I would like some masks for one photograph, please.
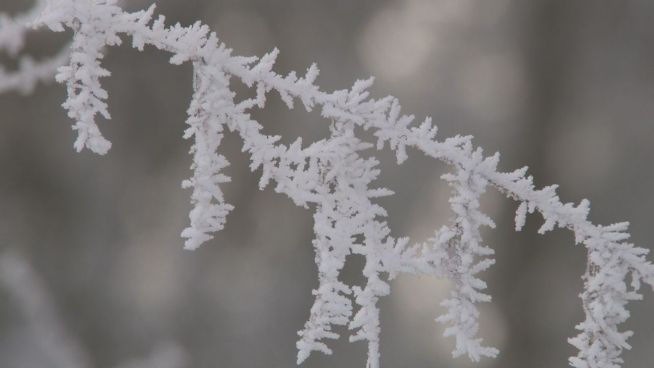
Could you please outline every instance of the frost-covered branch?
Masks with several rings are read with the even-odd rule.
[[[31,27],[31,23],[42,13],[46,5],[46,0],[36,0],[32,7],[26,12],[13,16],[13,17],[5,13],[0,13],[0,51],[5,51],[12,56],[16,56],[24,47],[26,35],[29,31]]]
[[[479,199],[486,189],[489,181],[476,173],[479,167],[484,166],[495,169],[499,155],[484,158],[481,149],[472,152],[472,146],[467,144],[463,147],[471,153],[473,166],[457,167],[456,174],[448,174],[443,177],[454,188],[454,196],[449,200],[453,211],[456,215],[452,231],[454,235],[448,242],[444,250],[446,254],[443,265],[454,287],[450,297],[441,304],[448,309],[445,314],[437,318],[437,321],[450,325],[445,332],[445,336],[455,336],[456,347],[453,353],[455,357],[466,354],[474,361],[478,361],[482,356],[495,357],[498,353],[498,349],[481,346],[482,339],[477,338],[479,312],[475,304],[481,302],[490,302],[491,296],[483,292],[487,284],[476,276],[477,274],[489,268],[495,261],[488,257],[494,254],[493,250],[483,245],[479,228],[483,226],[495,227],[494,222],[479,210]]]
[[[366,340],[368,344],[368,367],[379,367],[379,298],[390,293],[389,280],[401,273],[427,274],[450,279],[455,287],[450,298],[443,303],[447,310],[438,320],[448,325],[445,334],[456,337],[455,356],[466,354],[473,360],[497,355],[498,350],[480,345],[476,303],[491,300],[478,274],[493,264],[492,250],[483,244],[479,232],[480,226],[492,226],[492,220],[479,211],[479,198],[490,184],[519,203],[516,213],[516,230],[522,229],[528,214],[539,212],[545,220],[538,233],[544,233],[558,227],[573,230],[576,242],[588,248],[588,267],[581,296],[586,320],[577,327],[582,333],[569,341],[580,351],[569,363],[578,368],[615,368],[621,363],[620,356],[630,332],[620,332],[617,326],[627,319],[626,302],[640,298],[639,289],[643,282],[654,286],[654,267],[645,257],[647,250],[629,244],[626,224],[599,226],[588,221],[589,203],[586,199],[577,205],[560,201],[554,185],[537,190],[525,168],[510,172],[497,171],[499,155],[486,156],[472,144],[471,137],[439,138],[430,118],[418,123],[413,115],[402,114],[399,100],[390,96],[375,100],[368,95],[373,79],[358,81],[350,89],[326,92],[315,84],[319,69],[313,64],[301,78],[294,71],[284,76],[273,71],[278,49],[260,58],[234,56],[208,27],[198,22],[190,26],[166,25],[163,15],[153,20],[154,8],[132,13],[124,12],[113,0],[50,0],[36,22],[56,31],[74,30],[70,64],[59,69],[57,79],[67,85],[69,94],[65,105],[78,133],[75,147],[105,154],[111,146],[98,130],[97,115],[109,119],[105,92],[99,81],[110,74],[101,64],[104,47],[121,44],[121,36],[131,38],[132,47],[142,50],[146,44],[171,53],[171,64],[193,63],[194,69],[194,92],[188,112],[186,138],[192,138],[193,174],[182,186],[192,188],[190,226],[182,232],[186,249],[196,249],[224,227],[231,205],[227,204],[220,186],[230,180],[223,172],[229,162],[218,152],[225,128],[237,133],[251,159],[251,170],[261,169],[260,188],[274,182],[275,191],[286,194],[295,204],[314,210],[314,246],[320,279],[311,313],[297,343],[299,364],[313,351],[332,353],[324,340],[339,337],[332,329],[334,325],[348,325],[353,332],[350,341]],[[363,130],[374,134],[378,151],[389,145],[400,164],[408,158],[407,148],[412,148],[454,167],[454,173],[443,177],[454,188],[450,204],[455,216],[451,225],[438,230],[430,241],[409,245],[408,238],[393,238],[385,220],[386,210],[373,202],[376,197],[392,194],[388,190],[370,188],[379,173],[375,158],[363,158],[362,151],[370,152],[373,145],[359,137]],[[267,95],[274,90],[290,109],[299,100],[307,111],[318,108],[331,125],[331,136],[304,147],[300,138],[289,146],[278,143],[280,137],[262,134],[262,125],[251,118],[251,110],[265,107]],[[338,279],[346,258],[352,253],[365,256],[363,273],[367,280],[364,287],[349,286]],[[238,102],[229,84],[234,77],[255,90],[256,96]]]
[[[624,242],[628,237],[626,223],[620,223],[599,228],[584,241],[588,251],[588,259],[587,270],[583,277],[584,283],[584,290],[581,296],[586,319],[575,327],[581,332],[576,337],[569,339],[570,343],[579,349],[578,356],[570,358],[570,364],[577,368],[607,367],[614,368],[620,367],[623,361],[621,357],[622,350],[632,348],[626,341],[634,333],[630,331],[620,331],[617,326],[626,321],[630,315],[625,305],[632,300],[642,300],[642,295],[637,292],[642,281],[651,283],[651,267],[640,261],[647,251],[641,248],[636,248]],[[631,276],[631,283],[627,283],[627,278]]]
[[[15,91],[28,94],[32,92],[37,83],[51,81],[58,68],[66,63],[71,53],[67,46],[55,55],[38,61],[28,56],[21,56],[18,61],[18,69],[9,71],[0,64],[0,93]],[[46,0],[37,0],[31,9],[24,13],[12,17],[0,12],[0,52],[5,52],[15,58],[24,47],[26,35],[33,27],[33,22],[44,10],[46,6]]]
[[[189,127],[184,134],[184,138],[194,137],[195,141],[190,151],[194,158],[192,167],[194,174],[192,178],[183,182],[183,187],[193,188],[192,200],[194,207],[190,214],[191,226],[183,231],[182,235],[186,240],[185,249],[195,249],[208,240],[212,238],[211,234],[222,229],[228,213],[232,209],[231,205],[225,203],[219,184],[229,182],[229,178],[220,172],[229,164],[223,155],[217,154],[217,150],[223,137],[223,129],[229,118],[225,104],[233,102],[233,93],[229,90],[227,77],[220,69],[201,63],[195,63],[194,95],[188,113],[187,123]]]
[[[69,58],[70,53],[68,49],[63,49],[58,54],[53,57],[37,61],[28,56],[22,57],[19,61],[19,66],[17,70],[13,71],[8,71],[0,65],[0,93],[13,91],[17,91],[23,94],[30,94],[38,83],[46,83],[51,81],[56,73],[57,69],[66,63]]]

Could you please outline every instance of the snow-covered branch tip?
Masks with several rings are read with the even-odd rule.
[[[642,298],[639,292],[642,282],[654,286],[654,266],[645,258],[647,251],[628,242],[627,223],[601,226],[588,221],[589,202],[562,203],[554,186],[537,189],[525,168],[510,172],[498,171],[499,154],[485,156],[482,150],[474,147],[470,136],[439,139],[430,118],[418,123],[413,115],[403,114],[399,101],[392,96],[374,100],[368,92],[373,79],[356,81],[350,89],[327,92],[315,84],[320,70],[313,64],[301,78],[295,71],[283,76],[273,71],[278,49],[259,58],[235,56],[206,25],[197,22],[189,26],[165,24],[165,16],[154,17],[154,5],[143,11],[127,13],[113,0],[48,0],[34,23],[56,31],[73,30],[70,61],[58,69],[57,80],[67,86],[68,98],[64,104],[78,134],[74,147],[105,154],[111,145],[101,134],[96,117],[110,118],[101,79],[111,74],[101,65],[105,48],[120,44],[122,39],[131,40],[131,46],[141,51],[146,44],[171,53],[171,64],[193,63],[194,70],[194,91],[188,112],[186,139],[192,139],[192,176],[182,184],[192,190],[190,224],[182,233],[186,249],[196,249],[223,228],[232,206],[227,203],[220,186],[231,179],[223,172],[229,161],[218,152],[225,129],[235,133],[243,140],[243,150],[250,155],[252,171],[261,169],[260,188],[274,182],[274,191],[286,194],[295,204],[314,211],[314,242],[319,282],[309,320],[299,334],[297,363],[301,363],[314,351],[332,353],[325,340],[339,338],[332,326],[348,326],[353,332],[350,341],[365,340],[368,345],[368,368],[378,368],[380,331],[378,299],[390,293],[389,281],[400,273],[426,274],[451,280],[455,289],[443,304],[447,311],[437,320],[447,325],[445,335],[456,338],[455,356],[466,355],[473,361],[499,354],[496,348],[483,346],[478,333],[478,303],[491,301],[480,274],[494,263],[493,252],[481,239],[480,226],[493,226],[493,221],[479,210],[479,199],[490,185],[518,203],[515,221],[516,231],[522,228],[528,215],[539,212],[545,220],[538,233],[564,227],[574,232],[576,243],[585,245],[588,255],[582,299],[586,319],[576,327],[581,333],[569,341],[580,351],[568,362],[575,368],[615,368],[621,366],[621,353],[631,332],[618,330],[627,317],[626,302]],[[378,162],[370,157],[373,146],[380,151],[388,144],[400,164],[408,158],[407,147],[450,165],[454,171],[442,178],[454,189],[450,201],[453,217],[449,225],[442,227],[427,242],[411,244],[406,237],[393,238],[385,218],[386,210],[374,202],[376,197],[392,195],[388,189],[370,187],[379,174]],[[267,96],[274,90],[290,109],[298,99],[307,111],[318,108],[331,127],[330,136],[305,146],[300,139],[289,145],[279,144],[280,137],[262,134],[262,124],[252,119],[251,110],[265,108]],[[347,285],[338,279],[346,259],[351,253],[365,256],[364,274],[368,282],[362,287]],[[23,43],[16,18],[0,29],[0,44],[11,52]],[[237,79],[256,92],[253,98],[237,100],[229,81]],[[27,82],[0,74],[0,83],[19,88]],[[377,142],[366,142],[361,131],[370,131]],[[39,77],[25,80],[39,80],[47,77],[45,70]]]

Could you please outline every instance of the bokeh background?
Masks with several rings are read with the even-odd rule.
[[[109,49],[104,65],[114,74],[105,80],[113,120],[100,125],[114,146],[105,158],[72,150],[74,135],[61,106],[66,94],[62,85],[39,86],[31,96],[0,95],[0,253],[23,258],[21,275],[31,274],[34,294],[21,297],[10,280],[0,285],[0,368],[56,367],[43,333],[62,336],[94,367],[138,367],[133,358],[146,357],[164,343],[164,357],[152,366],[217,367],[295,367],[295,335],[308,317],[317,275],[313,261],[311,215],[271,189],[257,190],[258,173],[251,173],[237,137],[228,134],[221,149],[232,163],[228,170],[234,181],[223,188],[234,207],[225,230],[196,252],[183,251],[180,232],[187,225],[190,193],[179,186],[190,173],[189,142],[182,139],[186,109],[191,95],[191,67],[170,65],[166,54],[150,49],[141,53],[124,46]],[[654,2],[650,0],[485,0],[396,0],[392,1],[306,0],[160,0],[157,8],[171,22],[189,23],[200,20],[211,26],[238,55],[261,55],[275,47],[281,48],[277,71],[303,70],[315,60],[322,70],[318,82],[326,90],[348,88],[355,79],[376,75],[375,95],[397,95],[408,113],[433,116],[442,137],[470,133],[487,152],[501,151],[503,171],[528,165],[538,185],[561,184],[559,192],[564,201],[592,200],[592,222],[606,224],[628,219],[635,244],[651,248],[654,181],[652,171],[654,124]],[[393,294],[382,301],[382,367],[564,367],[574,350],[566,341],[582,317],[579,295],[586,254],[566,230],[538,237],[539,216],[530,217],[522,233],[512,231],[515,203],[490,190],[483,207],[496,221],[498,229],[486,232],[487,243],[496,250],[497,264],[485,274],[494,301],[482,307],[482,337],[502,351],[498,359],[472,364],[465,358],[451,359],[452,340],[441,337],[443,328],[433,321],[448,290],[446,282],[402,275],[392,283]],[[384,201],[394,233],[422,241],[449,219],[448,188],[439,178],[448,168],[409,151],[410,161],[397,167],[390,152],[382,152],[383,172],[380,182],[398,193]],[[271,97],[266,110],[255,115],[269,133],[282,134],[288,143],[300,135],[307,143],[325,137],[328,123],[299,107],[289,112],[277,97]],[[651,368],[654,346],[654,294],[646,289],[645,301],[633,303],[627,328],[636,330],[632,351],[625,352],[625,368]],[[304,367],[364,367],[365,343],[348,344],[346,330],[342,339],[333,344],[334,356],[312,355]],[[36,32],[29,37],[26,53],[38,56],[53,54],[71,35]],[[1,0],[0,11],[15,13],[30,7],[30,0]],[[360,283],[362,260],[353,256],[348,262],[345,278]],[[43,328],[25,303],[32,295],[48,317]],[[153,1],[124,0],[126,9],[147,8]],[[14,61],[2,54],[0,61],[11,68]]]

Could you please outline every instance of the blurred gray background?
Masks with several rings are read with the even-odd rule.
[[[62,85],[39,86],[32,96],[0,95],[0,250],[22,255],[34,269],[63,327],[96,368],[114,367],[135,356],[145,356],[159,341],[172,341],[187,355],[187,367],[294,367],[296,333],[307,319],[317,276],[313,261],[311,215],[271,189],[257,190],[258,173],[250,173],[237,136],[227,135],[221,150],[231,162],[228,172],[234,181],[224,187],[228,201],[235,205],[224,231],[196,252],[183,251],[180,232],[186,226],[190,192],[179,187],[190,174],[189,142],[181,138],[191,91],[191,68],[168,65],[168,55],[149,48],[142,54],[126,45],[109,50],[104,64],[114,75],[104,80],[113,119],[100,127],[114,145],[107,157],[73,152],[71,123],[60,106],[66,95]],[[603,224],[629,220],[635,244],[651,248],[654,176],[651,169],[654,152],[654,2],[650,0],[397,0],[393,1],[305,0],[160,0],[157,9],[171,22],[188,24],[198,19],[209,25],[238,55],[261,55],[276,46],[281,50],[276,71],[305,70],[314,60],[322,70],[318,82],[326,90],[348,88],[355,79],[376,75],[375,95],[397,95],[408,113],[433,116],[442,137],[470,133],[487,152],[501,151],[503,171],[528,165],[539,186],[558,183],[563,201],[592,200],[591,221]],[[497,264],[485,274],[494,301],[482,307],[482,337],[502,351],[498,360],[483,360],[477,367],[564,367],[574,350],[566,341],[582,317],[579,294],[586,253],[566,230],[538,237],[539,216],[530,217],[523,232],[513,232],[515,203],[490,190],[483,207],[497,221],[497,229],[485,232],[488,244],[497,250]],[[433,322],[449,285],[435,279],[401,276],[393,282],[393,294],[382,301],[382,367],[473,367],[467,358],[451,359],[452,340],[441,337],[443,327]],[[413,151],[407,163],[396,167],[391,153],[384,151],[381,183],[398,193],[381,201],[389,210],[393,233],[421,241],[448,220],[448,187],[439,178],[448,168]],[[0,368],[50,367],[23,307],[8,289],[0,287]],[[287,143],[301,135],[306,143],[323,138],[329,124],[299,107],[289,112],[277,97],[271,97],[265,111],[255,114],[268,133],[282,134]],[[625,353],[625,368],[651,368],[654,348],[654,294],[645,289],[645,301],[632,303],[633,350]],[[304,367],[364,367],[365,343],[348,344],[346,335],[333,345],[334,356],[312,355]],[[36,32],[30,36],[26,53],[39,56],[53,54],[71,35]],[[1,0],[0,11],[13,13],[29,8],[29,0]],[[354,257],[348,263],[346,278],[359,283],[362,260]],[[145,9],[153,1],[125,0],[129,10]],[[11,67],[13,61],[3,55],[0,60]]]

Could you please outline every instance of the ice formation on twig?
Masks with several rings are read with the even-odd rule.
[[[569,362],[576,368],[619,368],[621,350],[630,348],[625,339],[632,333],[618,331],[618,326],[628,318],[627,301],[639,299],[641,283],[654,284],[654,268],[644,255],[648,252],[629,243],[626,223],[599,227],[588,220],[589,202],[584,200],[578,205],[560,202],[555,185],[536,190],[525,168],[510,172],[497,171],[499,155],[486,156],[471,144],[471,137],[457,136],[440,140],[436,138],[437,130],[429,118],[417,124],[413,115],[403,115],[397,98],[370,99],[368,91],[373,79],[356,82],[351,89],[324,93],[315,83],[319,69],[313,64],[301,78],[294,71],[283,77],[272,69],[278,53],[276,49],[259,59],[234,56],[205,25],[198,22],[186,27],[176,24],[168,27],[162,15],[153,20],[154,7],[134,13],[125,12],[112,0],[49,0],[37,22],[55,31],[74,30],[71,63],[59,69],[58,80],[68,85],[69,95],[65,105],[79,135],[74,147],[105,154],[111,145],[101,134],[95,119],[99,115],[109,119],[106,102],[107,95],[99,80],[110,73],[101,66],[103,47],[120,44],[122,36],[131,37],[133,47],[142,50],[146,44],[172,53],[171,64],[193,63],[194,69],[194,92],[189,110],[185,138],[192,138],[193,176],[182,185],[193,190],[189,227],[182,232],[186,249],[196,249],[222,227],[232,206],[226,203],[220,185],[230,180],[223,172],[228,162],[218,151],[224,128],[237,133],[243,141],[243,149],[251,156],[251,170],[261,169],[260,188],[275,182],[275,191],[286,194],[295,204],[314,210],[314,242],[319,280],[311,313],[297,343],[299,364],[314,351],[332,353],[324,340],[338,338],[332,326],[347,325],[353,332],[350,341],[365,340],[368,344],[368,368],[379,367],[379,298],[390,293],[389,280],[403,272],[432,275],[450,279],[454,286],[451,297],[443,303],[447,310],[438,320],[448,325],[444,334],[456,337],[455,356],[466,354],[473,360],[497,355],[497,349],[483,346],[477,335],[479,313],[475,304],[491,300],[478,274],[493,265],[492,250],[481,242],[480,226],[493,226],[492,220],[479,211],[479,199],[489,185],[519,202],[515,222],[517,231],[523,227],[527,215],[538,211],[545,220],[538,233],[544,233],[558,227],[573,230],[576,242],[588,248],[588,264],[581,296],[586,320],[577,326],[580,334],[569,341],[580,350]],[[409,245],[408,238],[391,238],[384,208],[372,202],[377,197],[393,194],[385,189],[369,187],[379,174],[375,158],[365,158],[359,153],[374,146],[359,137],[362,130],[374,134],[379,151],[388,143],[400,164],[408,158],[407,147],[453,166],[454,172],[443,177],[454,188],[450,203],[455,216],[451,224],[440,229],[428,242]],[[262,125],[252,119],[250,110],[265,107],[267,95],[274,90],[291,109],[298,99],[308,111],[318,108],[331,125],[331,136],[304,147],[300,138],[289,146],[278,143],[280,137],[262,134]],[[363,255],[366,260],[363,272],[368,281],[364,287],[349,286],[338,279],[349,254]],[[238,79],[257,92],[255,96],[238,102],[230,87],[230,78]]]
[[[30,56],[23,56],[19,59],[17,70],[9,71],[0,64],[0,93],[15,91],[28,94],[32,92],[37,83],[51,81],[58,68],[67,62],[70,52],[67,46],[54,56],[37,61],[33,60]],[[33,21],[44,11],[46,4],[46,0],[36,0],[34,6],[26,12],[12,17],[4,13],[0,13],[0,52],[5,52],[12,57],[16,57],[24,47],[26,36],[33,26]]]

